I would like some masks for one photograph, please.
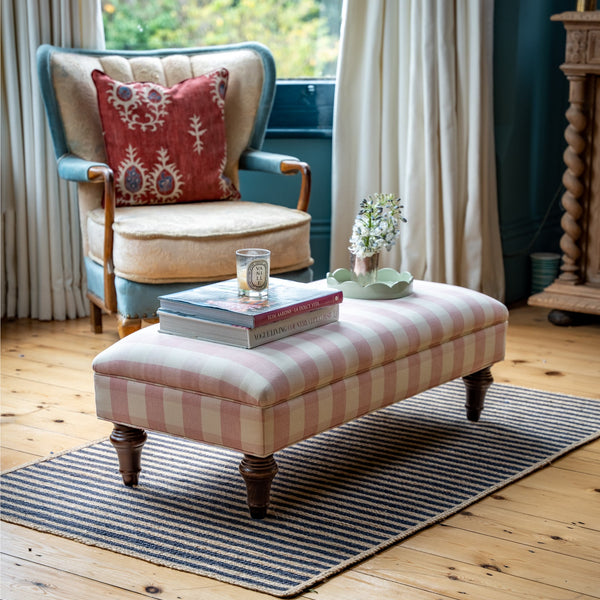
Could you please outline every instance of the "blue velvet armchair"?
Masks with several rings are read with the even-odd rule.
[[[93,330],[102,331],[102,312],[116,313],[121,337],[141,327],[142,320],[156,321],[159,295],[235,276],[235,249],[242,247],[261,247],[271,249],[271,274],[308,282],[311,278],[310,217],[307,211],[311,184],[309,165],[295,157],[261,151],[275,91],[275,65],[270,51],[263,45],[250,42],[226,46],[154,51],[96,51],[62,48],[45,45],[38,49],[38,73],[60,176],[77,184],[82,239]],[[105,134],[92,73],[98,70],[119,82],[152,82],[168,88],[223,67],[230,74],[224,101],[224,119],[226,135],[226,160],[223,177],[239,189],[239,169],[245,169],[285,175],[298,174],[302,177],[296,209],[282,206],[265,191],[265,202],[247,202],[242,198],[133,206],[121,206],[116,199],[115,168],[109,164],[104,139]]]

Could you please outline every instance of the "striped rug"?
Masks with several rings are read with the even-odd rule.
[[[273,484],[272,505],[267,519],[255,522],[248,517],[244,485],[237,469],[241,455],[230,451],[151,433],[143,453],[140,487],[133,489],[122,486],[115,453],[107,440],[2,475],[2,519],[136,557],[282,597],[294,595],[428,525],[438,521],[580,445],[600,435],[600,402],[496,384],[491,387],[480,423],[470,423],[464,418],[462,381],[455,381],[320,435],[276,454],[280,470]]]

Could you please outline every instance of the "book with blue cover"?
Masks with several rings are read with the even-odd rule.
[[[158,310],[160,332],[180,336],[246,348],[253,348],[261,345],[338,321],[339,317],[339,304],[334,304],[306,312],[298,313],[285,319],[251,328],[214,321],[210,321],[173,312],[163,309]]]
[[[186,316],[194,317],[206,320],[251,328],[262,326],[292,317],[292,316],[341,303],[344,295],[340,290],[316,288],[302,283],[271,277],[269,281],[268,298],[239,297],[237,279],[232,279],[166,295],[160,297],[160,309]]]

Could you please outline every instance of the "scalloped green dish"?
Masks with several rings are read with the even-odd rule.
[[[400,298],[412,294],[412,285],[414,278],[409,272],[399,272],[391,268],[383,268],[378,270],[376,282],[363,287],[353,280],[350,270],[343,268],[339,268],[332,273],[328,273],[326,278],[328,286],[342,291],[345,297],[359,299],[379,300]]]

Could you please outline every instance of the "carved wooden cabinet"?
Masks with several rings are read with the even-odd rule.
[[[562,179],[566,190],[561,200],[565,210],[561,222],[563,234],[559,243],[563,253],[560,273],[557,279],[540,293],[529,297],[529,304],[554,309],[549,316],[550,320],[560,325],[568,312],[600,315],[600,11],[566,12],[551,17],[555,21],[562,21],[566,30],[566,59],[561,69],[569,80],[569,105],[566,115],[568,123],[565,132],[567,147],[564,153],[565,171]]]

